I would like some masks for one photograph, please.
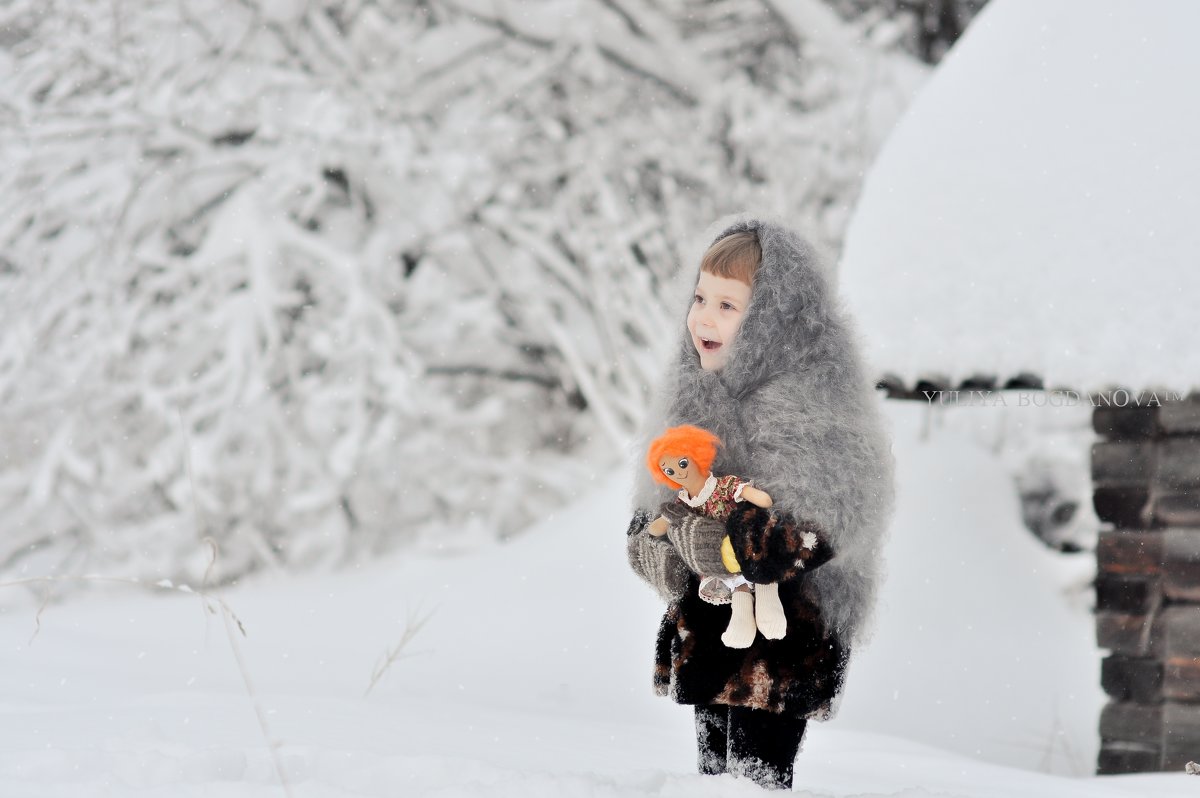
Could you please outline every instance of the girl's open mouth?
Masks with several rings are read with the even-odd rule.
[[[718,349],[722,345],[720,342],[712,341],[701,339],[701,343],[706,351],[714,351]]]

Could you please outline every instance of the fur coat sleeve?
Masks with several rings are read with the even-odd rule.
[[[820,526],[810,521],[800,520],[750,504],[738,505],[726,521],[726,529],[736,558],[746,579],[755,584],[766,584],[783,582],[812,571],[829,561],[835,554]]]

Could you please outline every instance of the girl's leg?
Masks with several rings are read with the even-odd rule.
[[[755,599],[755,617],[757,628],[765,638],[774,640],[783,638],[786,633],[787,621],[778,593],[778,584],[756,584],[754,591]]]
[[[729,723],[729,707],[725,705],[695,705],[695,718],[698,753],[698,770],[701,775],[715,775],[727,772],[728,733]]]
[[[761,786],[770,789],[792,789],[793,765],[808,721],[763,710],[730,706],[728,738],[728,768],[731,773],[750,778]]]
[[[721,637],[722,642],[728,647],[740,649],[747,648],[753,643],[757,630],[754,614],[754,595],[750,590],[750,586],[744,584],[735,588],[732,595],[731,618],[728,627]]]

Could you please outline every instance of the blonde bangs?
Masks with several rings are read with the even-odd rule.
[[[700,270],[720,277],[739,280],[752,286],[755,275],[760,265],[762,254],[757,234],[752,230],[728,235],[715,243],[707,250],[701,261]]]

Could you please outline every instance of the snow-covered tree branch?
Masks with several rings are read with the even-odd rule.
[[[401,544],[454,548],[517,531],[621,458],[675,324],[664,290],[692,236],[717,215],[751,205],[778,208],[835,252],[865,165],[923,74],[912,58],[865,43],[852,25],[827,12],[819,18],[842,49],[809,48],[804,15],[816,2],[584,0],[511,4],[460,0],[187,0],[164,5],[83,0],[69,4],[10,3],[0,11],[0,318],[0,567],[7,571],[74,572],[121,565],[127,573],[195,579],[208,561],[199,539],[209,535],[222,546],[220,581],[263,567],[331,565]],[[844,74],[837,59],[875,66]],[[201,529],[189,520],[193,498],[200,507]]]

